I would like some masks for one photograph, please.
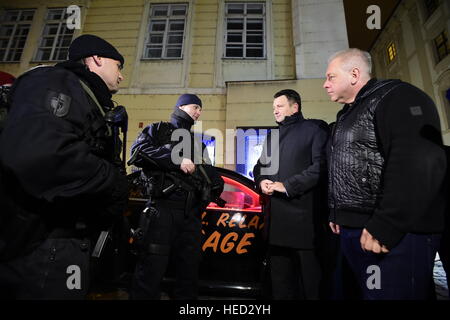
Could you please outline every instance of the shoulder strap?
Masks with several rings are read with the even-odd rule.
[[[98,107],[103,116],[105,116],[103,109],[95,96],[95,95],[86,83],[85,83],[81,80],[79,80],[80,83],[87,94],[88,94]]]
[[[80,83],[84,90],[94,102],[97,106],[103,117],[105,117],[105,113],[103,110],[103,109],[92,91],[88,85],[81,80],[79,80]],[[108,134],[110,137],[112,134],[112,132],[110,126],[107,126]]]

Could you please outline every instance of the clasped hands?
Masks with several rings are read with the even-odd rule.
[[[276,191],[284,193],[286,192],[286,190],[282,182],[274,182],[270,180],[266,179],[261,181],[260,186],[262,192],[267,195],[271,195]]]

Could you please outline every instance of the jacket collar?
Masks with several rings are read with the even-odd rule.
[[[351,105],[359,103],[359,101],[365,98],[386,85],[397,82],[400,82],[400,80],[396,79],[383,80],[379,80],[375,78],[369,80],[366,84],[358,93],[356,97],[354,102]]]
[[[189,130],[190,130],[193,124],[194,124],[194,120],[185,112],[179,108],[175,108],[173,114],[172,112],[170,122],[177,128],[183,128]]]
[[[295,123],[300,121],[305,119],[304,118],[301,112],[302,111],[300,111],[288,116],[286,116],[283,121],[279,122],[275,122],[280,126],[283,126]]]
[[[54,66],[66,69],[74,73],[90,87],[102,107],[107,111],[113,108],[114,105],[111,99],[112,95],[109,90],[107,86],[100,76],[95,73],[90,71],[87,67],[80,63],[68,60],[57,64]]]

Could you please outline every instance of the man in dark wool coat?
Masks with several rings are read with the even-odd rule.
[[[301,112],[301,97],[295,90],[287,89],[277,92],[274,96],[273,113],[279,129],[273,131],[265,143],[262,154],[254,169],[255,181],[256,185],[263,194],[270,196],[270,204],[267,211],[270,220],[269,233],[269,260],[271,273],[272,295],[274,299],[292,300],[297,299],[318,299],[322,272],[318,257],[322,207],[321,186],[326,174],[326,161],[325,148],[328,137],[328,125],[323,121],[304,118]],[[270,149],[273,154],[267,154]]]

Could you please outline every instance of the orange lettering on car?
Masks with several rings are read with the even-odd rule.
[[[225,228],[227,224],[226,223],[230,216],[228,213],[222,213],[222,214],[218,220],[216,224],[218,227],[221,223]]]
[[[249,224],[248,223],[248,228],[253,227],[256,229],[258,228],[259,221],[259,217],[255,215],[251,220]]]
[[[239,223],[239,228],[245,228],[248,226],[244,224],[245,221],[247,217],[245,214],[244,216]]]
[[[251,245],[251,242],[246,240],[255,237],[255,234],[253,233],[245,233],[243,237],[239,243],[236,249],[236,251],[238,254],[242,254],[247,252],[248,250],[242,247],[249,245]]]
[[[233,237],[234,239],[232,240],[236,241],[238,238],[238,234],[235,232],[231,232],[224,236],[220,248],[223,253],[227,253],[231,251],[234,247],[234,242],[229,242],[229,239]]]
[[[214,231],[208,238],[205,242],[202,247],[203,252],[204,251],[209,247],[211,247],[215,253],[217,250],[217,249],[221,235],[218,231]]]

